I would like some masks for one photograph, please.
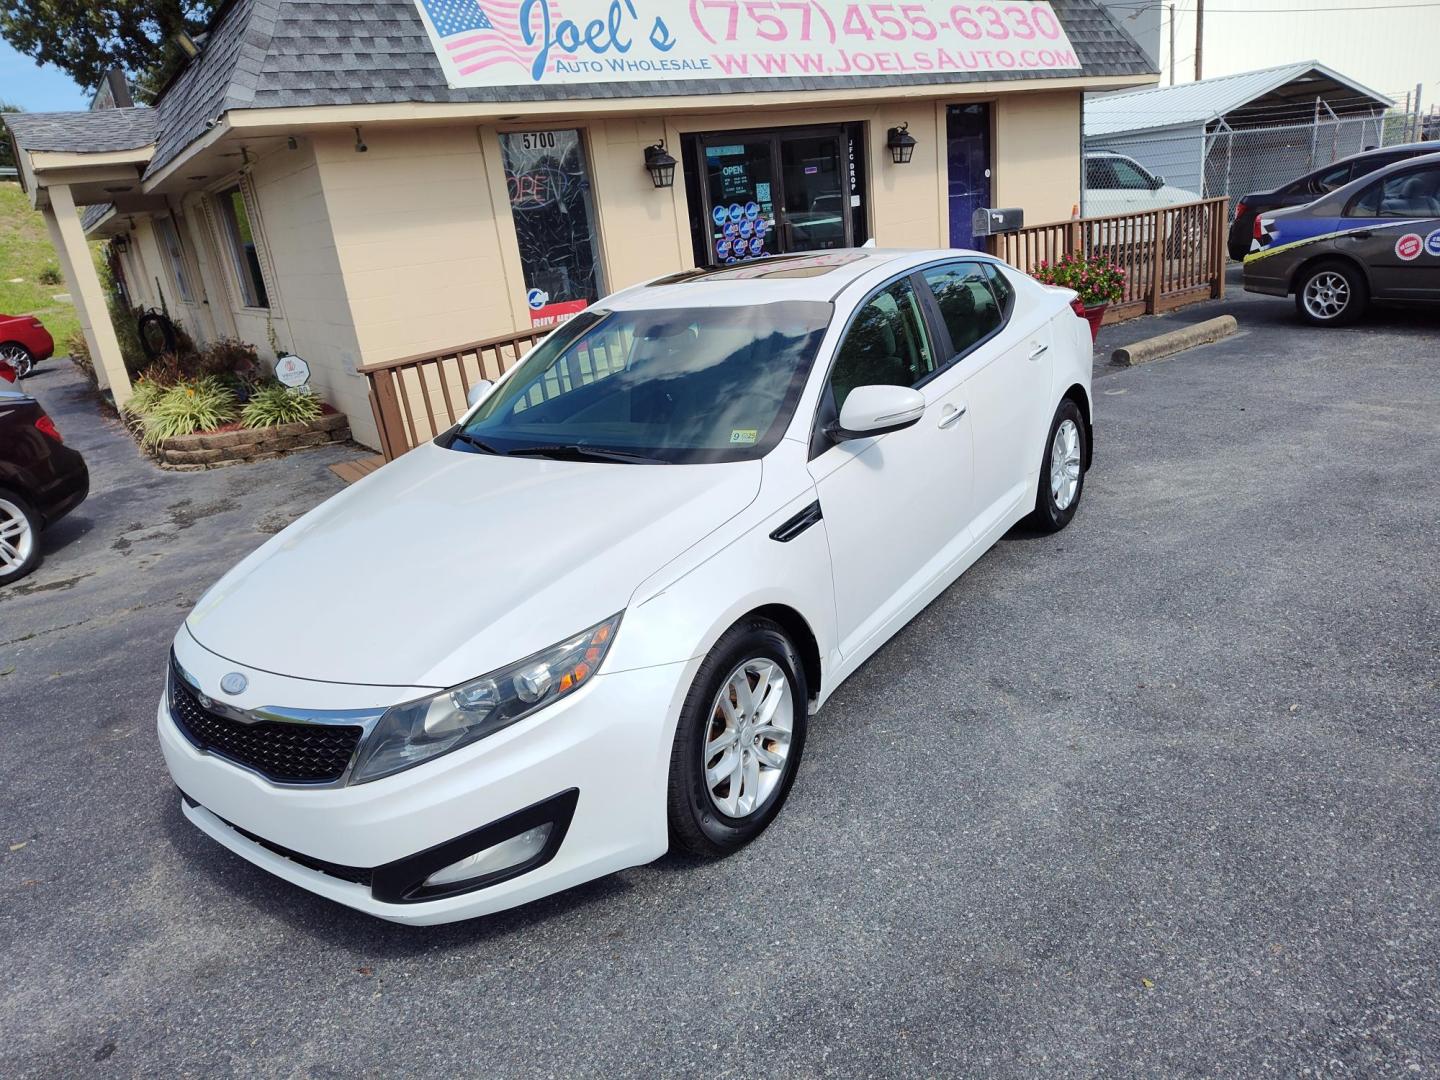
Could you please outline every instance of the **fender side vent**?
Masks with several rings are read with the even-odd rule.
[[[823,516],[820,503],[815,501],[771,532],[770,538],[782,543],[789,542],[813,525],[821,520]]]

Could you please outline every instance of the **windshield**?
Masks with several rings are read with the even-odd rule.
[[[503,381],[448,441],[455,450],[622,461],[701,462],[742,460],[762,456],[780,440],[789,422],[833,310],[829,303],[789,301],[742,306],[583,313],[555,331]]]

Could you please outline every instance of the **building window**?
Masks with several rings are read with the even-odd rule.
[[[581,132],[575,130],[503,133],[500,137],[507,187],[521,258],[527,301],[533,325],[545,325],[566,319],[593,303],[603,292],[596,216]]]
[[[156,225],[161,244],[169,261],[173,277],[180,299],[188,303],[194,303],[194,298],[188,278],[184,256],[179,236],[172,219],[166,217],[156,218]]]
[[[220,193],[218,197],[220,212],[234,261],[244,307],[266,308],[270,306],[260,262],[257,245],[243,192],[238,185]]]

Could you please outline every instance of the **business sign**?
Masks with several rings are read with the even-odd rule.
[[[954,4],[941,0],[907,3],[856,3],[845,0],[415,0],[450,86],[458,88],[737,78],[793,78],[866,75],[932,75],[971,72],[1065,72],[1080,68],[1074,49],[1050,3],[1039,0]]]
[[[300,357],[292,354],[283,354],[278,356],[274,368],[275,378],[286,387],[294,388],[306,385],[310,378],[310,369],[308,363]]]

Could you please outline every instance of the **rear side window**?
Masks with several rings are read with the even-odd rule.
[[[1086,163],[1087,187],[1093,190],[1115,189],[1120,186],[1111,167],[1109,159],[1099,158],[1089,158]]]
[[[1004,318],[1008,318],[1014,308],[1015,294],[1014,287],[1008,280],[1003,272],[993,264],[985,262],[982,266],[994,292]]]
[[[958,262],[927,269],[922,274],[934,295],[956,356],[961,355],[999,328],[1003,320],[1002,312],[980,263]]]
[[[1318,193],[1326,193],[1332,191],[1348,182],[1351,178],[1351,165],[1347,163],[1323,173],[1316,177],[1313,183],[1313,190]]]
[[[1369,186],[1353,201],[1346,216],[1410,218],[1440,217],[1440,168],[1426,168],[1392,175]]]

